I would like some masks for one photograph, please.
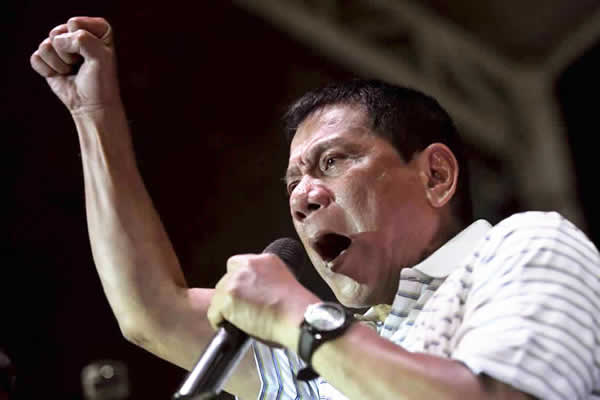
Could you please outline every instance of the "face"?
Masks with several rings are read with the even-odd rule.
[[[421,168],[418,158],[405,162],[389,142],[373,133],[363,110],[357,106],[337,105],[324,108],[310,115],[298,128],[290,149],[290,156],[286,180],[294,226],[315,267],[331,288],[340,302],[351,307],[361,307],[382,303],[391,304],[397,288],[400,270],[419,262],[432,234],[432,207],[428,204]]]

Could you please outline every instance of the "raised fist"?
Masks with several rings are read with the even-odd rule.
[[[49,37],[43,40],[37,50],[32,54],[30,61],[34,70],[45,77],[50,87],[72,114],[84,113],[121,104],[116,69],[116,63],[112,29],[106,20],[101,18],[79,17],[73,17],[64,24],[58,25],[50,31]]]

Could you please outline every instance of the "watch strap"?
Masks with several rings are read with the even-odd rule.
[[[298,356],[306,363],[306,367],[300,370],[297,375],[297,379],[301,381],[306,381],[314,379],[319,376],[312,367],[311,363],[313,354],[320,345],[326,342],[334,339],[342,335],[348,328],[353,320],[352,316],[346,311],[346,318],[344,324],[339,328],[333,331],[327,332],[322,332],[318,331],[305,321],[302,322],[301,327],[301,332],[298,345]]]
[[[298,371],[297,376],[297,380],[302,381],[309,381],[317,378],[319,375],[311,366],[307,366]]]

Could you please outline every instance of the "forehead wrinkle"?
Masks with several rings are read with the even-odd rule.
[[[323,152],[339,143],[343,143],[345,139],[344,135],[340,134],[332,137],[321,139],[317,139],[316,143],[309,144],[304,152],[300,156],[296,157],[299,161],[297,163],[303,166],[307,165],[309,168],[316,163],[315,159]],[[286,178],[295,174],[301,174],[299,165],[295,164],[288,167],[286,174]]]
[[[336,146],[340,146],[345,149],[345,151],[355,152],[361,145],[350,141],[347,134],[337,134],[336,136],[317,139],[315,143],[309,145],[305,152],[308,154],[304,157],[301,155],[295,158],[299,160],[298,164],[291,164],[286,171],[285,179],[288,183],[292,178],[297,177],[302,175],[302,170],[301,166],[305,166],[309,170],[313,168],[318,162],[319,157],[328,150]],[[366,133],[363,129],[355,128],[348,131],[349,132],[355,132],[358,135]]]

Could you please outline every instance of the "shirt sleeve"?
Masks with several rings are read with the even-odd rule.
[[[530,213],[506,220],[489,234],[473,266],[473,285],[465,303],[465,314],[457,335],[452,358],[459,360],[477,374],[486,374],[534,396],[545,399],[589,399],[591,393],[598,390],[599,375],[600,261],[597,249],[576,227],[556,213]]]
[[[319,399],[318,387],[315,381],[303,382],[296,379],[298,370],[304,367],[304,363],[295,353],[285,349],[272,347],[252,339],[252,348],[261,383],[261,389],[258,398],[260,400],[269,400],[273,399],[282,400],[294,400],[298,399],[315,400]]]

